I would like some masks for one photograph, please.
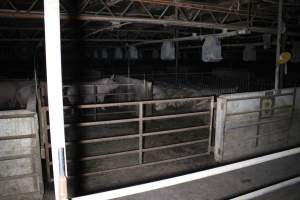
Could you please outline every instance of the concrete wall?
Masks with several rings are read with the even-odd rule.
[[[282,149],[291,146],[296,145],[300,143],[300,122],[299,118],[300,104],[300,88],[296,89],[291,88],[277,91],[267,91],[227,95],[219,96],[217,104],[216,129],[215,144],[215,159],[220,162],[224,162],[238,160]]]
[[[19,110],[17,111],[0,111],[0,199],[37,199],[41,199],[43,191],[42,176],[39,143],[37,120],[36,114],[25,110]]]

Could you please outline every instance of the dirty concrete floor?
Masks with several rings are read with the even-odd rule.
[[[167,188],[130,196],[117,199],[120,200],[204,200],[227,199],[234,197],[283,181],[300,175],[300,155],[295,155],[289,157],[269,162],[224,174],[211,177],[196,181]],[[271,199],[277,200],[281,199],[294,200],[300,199],[300,184],[285,188],[270,194],[257,198],[257,200]],[[49,197],[53,196],[53,192],[48,193],[45,199],[52,199]]]
[[[120,200],[205,200],[228,199],[271,185],[284,180],[300,175],[300,154],[277,160],[251,167],[235,171],[228,173],[207,178],[201,180],[175,186],[158,190],[117,199]],[[300,199],[300,189],[299,185],[294,185],[296,186],[286,188],[271,194],[258,198],[259,200],[266,199]]]
[[[299,200],[300,198],[300,183],[298,184],[281,189],[275,192],[270,193],[254,199],[255,200]]]
[[[80,184],[76,183],[77,189],[72,184],[75,180],[69,180],[69,196],[71,197],[100,192],[130,186],[172,177],[205,169],[209,168],[215,165],[215,163],[213,159],[213,155],[208,155],[206,156],[196,157],[191,159],[187,159],[179,161],[159,164],[148,166],[129,169],[115,171],[99,175],[90,176],[82,178]],[[54,195],[53,192],[53,187],[45,182],[46,187],[45,192],[45,200],[52,200]]]

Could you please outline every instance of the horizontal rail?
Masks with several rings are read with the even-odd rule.
[[[134,165],[123,167],[122,167],[106,170],[94,172],[84,173],[79,176],[91,176],[104,174],[113,172],[125,170],[134,169],[141,167],[145,167],[150,166],[167,163],[171,162],[175,162],[177,161],[189,159],[206,155],[210,154],[207,152],[205,153],[194,154],[192,155],[175,158],[158,161],[146,163],[144,163],[140,165]],[[68,179],[71,179],[75,177],[71,175],[72,176],[68,176]]]
[[[82,158],[76,161],[85,161],[93,160],[102,159],[110,157],[113,157],[127,155],[134,154],[139,152],[139,150],[134,150],[130,151],[120,152],[116,153],[106,154],[95,156],[91,156]],[[67,160],[67,163],[77,162],[73,160]],[[53,161],[49,162],[50,165],[54,164],[51,162]]]
[[[112,115],[121,114],[136,113],[136,111],[125,111],[119,112],[119,111],[117,112],[111,112],[107,113],[103,112],[102,113],[100,112],[94,113],[82,114],[78,115],[82,117],[97,116],[97,117],[99,116]],[[66,118],[71,118],[74,116],[68,115],[66,116],[64,117]]]
[[[104,96],[111,96],[126,95],[132,95],[137,94],[132,92],[128,92],[126,93],[92,93],[78,94],[74,94],[66,95],[62,96],[66,98],[69,97],[85,96],[93,96],[95,97],[102,96],[106,95]]]
[[[107,86],[109,85],[107,84],[93,84],[89,83],[87,84],[81,83],[83,84],[79,83],[78,86],[75,86],[76,87],[82,87],[86,86],[90,87],[88,86],[92,87],[99,86],[101,87],[102,86]],[[113,84],[109,84],[110,86],[112,85],[127,86],[135,86],[138,84],[127,83],[129,84],[123,83],[125,84],[119,83],[111,83]],[[74,86],[75,85],[71,85],[67,84],[68,85],[63,85],[63,87],[74,87]]]
[[[65,127],[71,127],[76,126],[80,127],[91,126],[103,125],[112,124],[125,123],[136,122],[140,120],[137,118],[131,118],[133,119],[128,119],[112,120],[103,121],[91,122],[85,122],[74,124],[65,124]],[[49,130],[49,125],[48,128]]]
[[[160,164],[171,162],[179,161],[182,160],[189,159],[201,156],[208,155],[209,155],[209,152],[208,151],[204,153],[192,154],[194,155],[185,156],[169,159],[152,162],[148,162],[141,165],[143,166],[150,166]]]
[[[210,111],[206,111],[204,112],[199,112],[180,114],[167,115],[159,116],[148,117],[144,117],[141,119],[137,118],[133,118],[116,120],[111,120],[92,122],[86,122],[70,124],[65,124],[65,127],[71,127],[76,126],[80,127],[91,126],[102,125],[113,124],[124,123],[137,122],[141,120],[144,121],[154,120],[165,119],[171,119],[175,118],[188,117],[193,116],[210,114]],[[47,128],[49,129],[50,127],[48,126]]]
[[[112,107],[129,106],[137,106],[140,104],[147,105],[163,103],[182,102],[194,101],[207,100],[209,100],[209,101],[206,102],[210,103],[209,102],[213,97],[211,96],[209,97],[196,97],[186,98],[172,99],[156,100],[142,101],[130,102],[112,103],[94,104],[90,104],[74,106],[64,106],[64,109],[72,109],[77,108],[81,109],[98,108]],[[47,111],[48,109],[47,105],[42,108]]]
[[[206,111],[204,112],[196,112],[190,113],[180,114],[164,115],[149,117],[143,117],[142,120],[145,121],[155,120],[164,119],[171,119],[175,118],[188,117],[202,115],[210,114],[210,111]]]
[[[252,166],[282,158],[298,154],[300,153],[300,147],[288,150],[252,159],[223,166],[211,169],[185,175],[162,180],[148,183],[134,186],[105,192],[89,195],[79,197],[71,198],[74,200],[99,200],[97,199],[105,200],[109,200],[123,197],[137,194],[151,191],[186,183],[199,180],[205,178],[230,172]]]
[[[186,146],[196,144],[204,142],[208,142],[208,139],[204,139],[202,140],[197,140],[193,141],[185,142],[174,144],[162,146],[149,148],[145,148],[141,151],[145,152],[148,152],[155,151],[159,150],[172,148]]]
[[[191,145],[208,141],[208,139],[202,139],[204,140],[199,140],[174,144],[151,148],[143,149],[142,152],[147,153],[145,152],[155,151],[163,149],[173,148],[178,147]],[[101,159],[106,158],[119,156],[132,154],[137,153],[139,153],[139,150],[130,150],[132,151],[127,151],[115,153],[106,154],[94,156],[85,157],[78,160],[80,161],[83,161]],[[75,162],[72,160],[67,160],[67,162]],[[51,148],[50,144],[49,147],[50,148]],[[49,163],[52,164],[52,162]]]
[[[202,126],[191,127],[187,128],[175,129],[163,131],[159,131],[155,132],[144,133],[143,136],[152,136],[161,135],[173,133],[184,132],[196,130],[208,128],[210,128],[210,125],[204,125]]]
[[[93,139],[84,140],[76,141],[66,142],[66,145],[71,145],[75,143],[78,144],[89,144],[105,142],[121,140],[128,139],[140,138],[138,134],[131,134],[133,135],[116,136],[103,138]],[[192,127],[186,128],[176,129],[164,131],[151,132],[143,134],[143,137],[152,136],[169,134],[173,133],[184,132],[202,129],[208,128],[211,126],[207,125],[203,125],[203,126]],[[51,147],[51,145],[49,142],[48,147]]]
[[[70,142],[66,142],[66,145],[72,145],[73,143],[80,144],[88,144],[97,143],[113,141],[119,140],[130,139],[138,138],[140,136],[136,135],[126,135],[124,136],[118,136],[103,138],[95,139],[85,140]]]
[[[86,161],[91,160],[102,159],[112,157],[121,156],[125,155],[134,154],[140,152],[137,150],[132,150],[130,151],[120,152],[108,154],[105,154],[96,156],[92,156],[79,159],[81,161]]]

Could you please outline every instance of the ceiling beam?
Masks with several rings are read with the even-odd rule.
[[[110,16],[88,15],[84,14],[76,16],[72,16],[63,14],[61,14],[61,20],[69,20],[92,21],[96,21],[119,22],[127,22],[143,24],[148,24],[168,26],[188,27],[195,28],[220,29],[219,30],[227,29],[230,30],[238,30],[248,28],[244,26],[239,26],[228,24],[223,24],[204,22],[186,21],[176,20],[158,19],[154,19],[134,17],[114,17]],[[31,12],[23,11],[15,12],[14,10],[8,11],[9,10],[3,11],[0,10],[0,18],[28,19],[43,19],[44,17],[43,12]],[[258,27],[249,27],[249,30],[253,32],[276,34],[276,29],[272,28]]]
[[[137,39],[82,39],[78,40],[70,38],[62,38],[61,41],[64,42],[82,41],[87,42],[127,42],[125,43],[134,42],[132,43],[141,42],[145,42],[149,40]],[[0,38],[0,42],[38,42],[46,40],[43,38]]]

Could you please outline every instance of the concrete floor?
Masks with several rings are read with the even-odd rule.
[[[229,199],[274,184],[300,175],[300,154],[288,157],[239,170],[228,173],[207,178],[201,180],[153,191],[117,199],[118,200],[210,200]],[[276,200],[296,200],[300,199],[300,184],[298,184],[293,186],[285,188],[270,194],[257,198],[257,200],[263,200],[267,199]],[[44,199],[48,200],[53,199],[53,191],[48,191],[46,194]],[[100,184],[105,185],[105,179],[98,179]],[[122,180],[122,175],[119,180],[116,179],[117,182]]]
[[[228,199],[259,189],[296,176],[300,176],[300,154],[282,159],[235,171],[228,173],[207,178],[201,180],[175,186],[158,190],[117,199],[120,200],[205,200]],[[269,199],[293,200],[300,199],[300,184],[294,186],[282,189],[282,190],[257,198],[258,200]]]
[[[259,198],[255,198],[255,200],[267,200],[265,199],[272,200],[299,200],[300,198],[300,183],[295,185],[294,185],[277,191],[260,197]]]

